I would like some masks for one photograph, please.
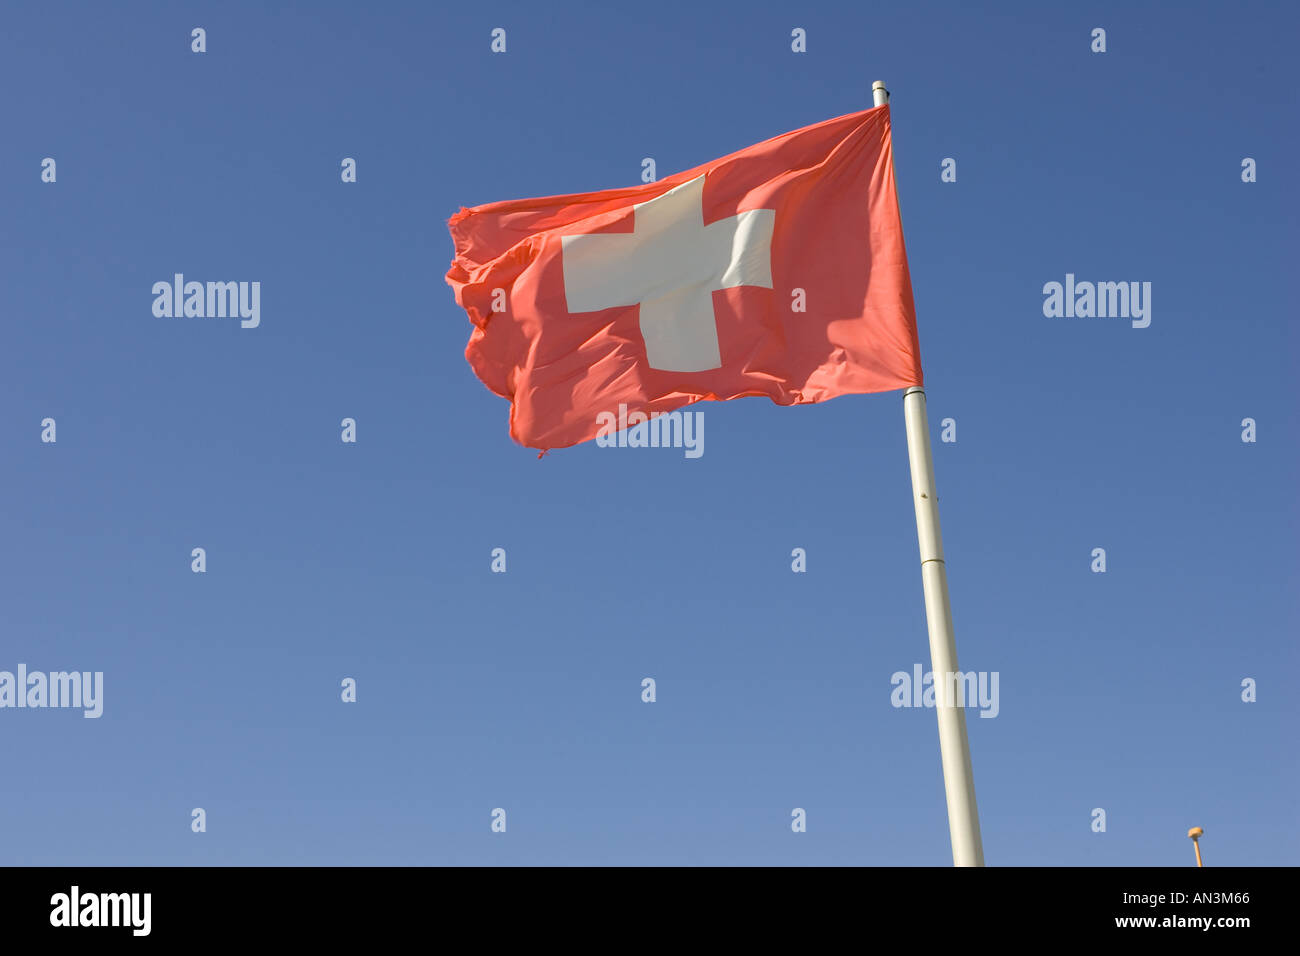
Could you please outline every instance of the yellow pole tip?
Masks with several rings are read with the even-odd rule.
[[[1203,829],[1199,827],[1194,827],[1188,830],[1188,837],[1195,840],[1203,834]]]

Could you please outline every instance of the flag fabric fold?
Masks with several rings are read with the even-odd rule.
[[[573,445],[597,436],[600,414],[625,408],[651,416],[700,401],[765,395],[781,406],[817,402],[846,394],[887,391],[923,384],[912,294],[893,174],[888,105],[798,129],[654,183],[621,189],[493,203],[459,211],[448,221],[456,252],[446,278],[473,325],[465,357],[486,387],[511,401],[510,434],[518,443],[542,450]]]

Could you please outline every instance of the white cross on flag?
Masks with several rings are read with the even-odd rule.
[[[639,306],[639,321],[649,367],[668,371],[699,372],[721,366],[712,296],[713,291],[740,286],[771,288],[771,243],[775,210],[750,210],[704,225],[702,202],[705,176],[701,175],[655,198],[633,205],[633,233],[562,236],[565,295],[570,313],[594,312],[617,306]]]
[[[497,203],[462,210],[449,221],[456,252],[447,280],[475,326],[465,356],[488,388],[511,401],[511,434],[519,443],[542,450],[576,444],[597,435],[599,415],[624,407],[650,415],[698,401],[764,395],[784,405],[822,401],[842,394],[884,391],[922,384],[911,289],[893,179],[888,105],[800,129],[658,182],[625,189]]]

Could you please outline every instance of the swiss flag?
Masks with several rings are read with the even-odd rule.
[[[885,105],[793,131],[654,183],[624,189],[493,203],[460,211],[448,221],[456,251],[447,279],[474,326],[465,356],[486,387],[511,401],[510,433],[518,443],[542,450],[576,444],[597,436],[600,413],[666,412],[697,401],[764,395],[780,405],[820,402],[843,394],[887,391],[923,384],[912,295],[893,175],[889,106]]]

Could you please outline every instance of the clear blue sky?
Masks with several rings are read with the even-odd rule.
[[[954,417],[958,442],[934,445],[958,646],[964,668],[1000,672],[1000,715],[968,721],[988,863],[1189,865],[1188,826],[1202,825],[1207,864],[1297,863],[1297,396],[1295,8],[1285,4],[1020,4],[989,13],[966,4],[294,4],[50,4],[9,6],[0,35],[5,108],[0,161],[0,410],[0,669],[104,671],[104,717],[57,710],[0,710],[0,862],[11,864],[949,864],[950,856],[934,712],[890,707],[890,675],[929,660],[899,392],[786,409],[756,398],[706,405],[706,454],[577,446],[539,459],[507,437],[507,404],[476,381],[462,355],[471,326],[442,279],[452,253],[445,220],[462,205],[636,184],[644,156],[665,176],[793,128],[867,107],[874,78],[891,87],[897,174],[933,425]],[[179,271],[192,279],[261,281],[261,325],[153,316],[151,286]],[[1044,318],[1042,286],[1065,278],[1152,282],[1152,322]],[[507,548],[508,573],[489,573],[492,548]],[[341,158],[357,159],[358,183],[340,182]],[[358,703],[340,702],[342,678],[358,680]],[[489,832],[494,807],[508,810],[507,834]],[[339,441],[343,417],[357,419],[358,443]],[[507,29],[507,53],[489,52],[492,28]],[[791,573],[793,547],[808,550],[808,573]],[[207,29],[207,53],[189,52],[194,26]],[[1090,52],[1092,28],[1107,29],[1107,53]],[[807,810],[808,833],[791,833],[792,808]],[[193,547],[207,549],[207,573],[190,572]],[[1258,183],[1241,182],[1242,158],[1258,161]],[[1242,418],[1257,419],[1258,442],[1240,441]],[[57,444],[39,440],[44,417],[57,419]],[[42,158],[57,160],[57,183],[40,182]],[[1107,573],[1089,571],[1094,547],[1107,549]],[[193,807],[207,810],[207,833],[190,832]],[[957,160],[957,183],[939,181],[944,157]],[[807,30],[807,53],[790,52],[793,28]],[[657,679],[658,702],[640,701],[645,676]],[[1258,680],[1258,702],[1240,700],[1245,677]],[[1107,810],[1107,832],[1091,832],[1094,807]]]

